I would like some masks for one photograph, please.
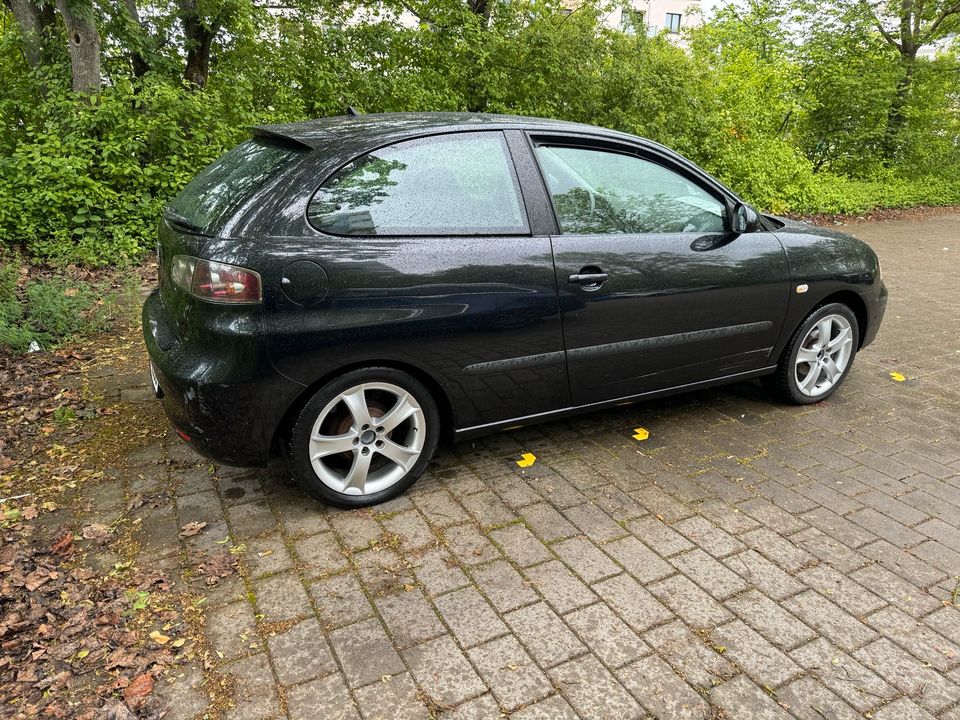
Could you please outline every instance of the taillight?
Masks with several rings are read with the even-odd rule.
[[[258,273],[244,268],[188,256],[178,255],[173,258],[170,272],[171,280],[192,295],[203,300],[220,303],[259,303],[262,298],[261,278]]]

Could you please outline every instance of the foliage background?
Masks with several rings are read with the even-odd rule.
[[[366,112],[436,110],[503,112],[562,118],[616,128],[662,142],[690,157],[753,203],[775,213],[856,213],[877,207],[960,204],[960,69],[949,18],[937,32],[949,37],[935,58],[905,60],[859,1],[805,4],[805,0],[758,0],[729,5],[688,36],[689,50],[681,50],[662,36],[649,37],[608,27],[602,21],[614,6],[605,0],[586,0],[571,13],[557,0],[432,0],[370,4],[296,0],[280,8],[252,0],[166,0],[138,8],[135,0],[73,0],[100,36],[94,87],[77,88],[77,60],[67,53],[67,23],[55,14],[36,36],[26,33],[6,0],[0,32],[0,245],[46,261],[112,265],[134,261],[150,248],[161,207],[198,170],[245,136],[249,125],[339,114],[350,104]]]

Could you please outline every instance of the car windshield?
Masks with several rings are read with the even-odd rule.
[[[170,209],[184,220],[204,231],[214,230],[228,220],[233,211],[246,201],[254,190],[261,185],[287,162],[299,156],[301,151],[284,145],[260,139],[256,139],[241,143],[201,171],[170,204]]]

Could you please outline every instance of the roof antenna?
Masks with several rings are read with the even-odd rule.
[[[362,113],[352,106],[347,106],[346,111],[346,115],[355,117],[358,116]]]

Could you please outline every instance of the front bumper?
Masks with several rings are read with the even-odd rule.
[[[864,298],[868,313],[868,320],[866,329],[861,344],[861,348],[866,347],[875,340],[884,316],[888,299],[888,292],[886,287],[881,278],[879,285],[879,289],[875,298],[871,300]]]
[[[238,322],[231,308],[199,306],[191,314],[190,332],[180,332],[156,290],[147,299],[143,308],[143,332],[164,410],[177,430],[188,436],[194,449],[217,462],[239,466],[263,465],[269,457],[274,436],[285,414],[304,390],[304,386],[278,374],[271,364],[263,346],[259,322]]]

